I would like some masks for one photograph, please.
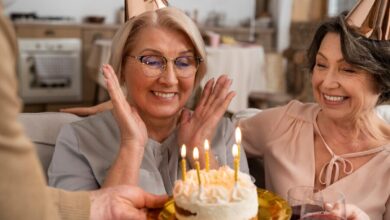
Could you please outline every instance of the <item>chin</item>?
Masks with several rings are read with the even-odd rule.
[[[182,108],[178,108],[164,107],[160,106],[155,108],[151,111],[148,111],[148,114],[154,117],[159,118],[166,118],[173,117],[177,116],[180,112],[180,109]]]

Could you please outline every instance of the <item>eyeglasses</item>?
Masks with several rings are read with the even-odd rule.
[[[161,75],[165,71],[167,66],[168,60],[173,62],[176,72],[176,76],[179,77],[186,78],[195,75],[201,61],[203,61],[202,58],[193,56],[181,56],[174,59],[169,59],[163,56],[157,55],[152,55],[134,56],[130,55],[127,57],[136,58],[139,62],[143,64],[143,71],[146,76],[151,77],[157,77]]]

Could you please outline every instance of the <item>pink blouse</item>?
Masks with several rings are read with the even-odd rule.
[[[241,121],[240,126],[242,130],[243,138],[242,144],[245,149],[248,158],[255,157],[263,157],[265,170],[266,184],[266,188],[286,198],[288,189],[295,186],[302,185],[313,186],[315,176],[314,135],[316,126],[316,118],[321,106],[317,104],[304,104],[297,101],[293,101],[284,106],[265,110],[250,118]],[[386,145],[378,148],[382,148],[372,159],[349,175],[336,181],[323,190],[335,189],[344,193],[347,203],[351,203],[356,205],[362,209],[374,220],[384,219],[385,220],[390,220],[390,143]]]

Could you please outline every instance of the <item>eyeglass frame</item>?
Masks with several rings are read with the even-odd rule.
[[[173,63],[176,67],[176,63],[175,63],[177,59],[185,57],[190,57],[194,58],[196,62],[195,75],[198,70],[200,63],[204,61],[202,57],[196,56],[179,56],[175,58],[168,58],[164,56],[160,55],[137,55],[139,56],[131,55],[127,55],[124,57],[130,57],[135,59],[140,63],[143,65],[145,65],[149,68],[154,68],[152,67],[147,65],[146,63],[142,62],[142,58],[150,56],[161,57],[164,62],[164,66],[157,68],[161,70],[161,73],[155,76],[149,76],[145,73],[143,74],[149,77],[158,77],[162,75],[166,69],[169,61],[173,62]],[[194,75],[186,76],[181,76],[175,75],[178,77],[183,78],[187,78],[192,76]]]

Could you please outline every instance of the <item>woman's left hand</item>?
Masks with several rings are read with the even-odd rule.
[[[358,207],[352,204],[346,204],[345,207],[346,214],[347,220],[370,220],[370,217],[362,210]],[[337,205],[337,204],[333,206],[330,204],[326,204],[326,209],[336,214],[336,215],[341,212],[343,211],[341,209],[340,211],[340,206]]]
[[[205,139],[212,140],[217,125],[226,111],[228,106],[234,97],[236,92],[230,91],[229,92],[232,81],[225,75],[223,75],[218,78],[214,86],[214,79],[209,80],[206,84],[202,93],[200,100],[193,113],[186,109],[183,110],[180,121],[178,140],[179,145],[186,144],[191,153],[194,146],[203,146]],[[202,152],[202,147],[198,149]]]

